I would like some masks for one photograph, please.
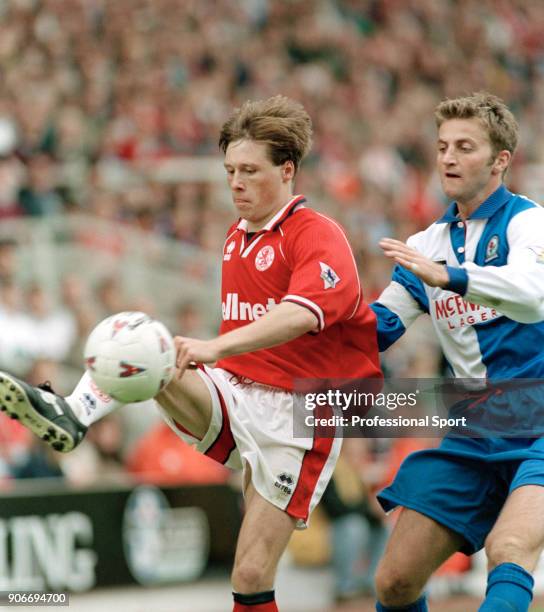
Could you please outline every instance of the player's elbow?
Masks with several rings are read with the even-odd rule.
[[[292,303],[289,304],[290,314],[287,318],[287,324],[293,337],[299,336],[309,332],[318,332],[322,327],[318,314],[313,312],[311,309],[297,304]]]
[[[544,321],[544,305],[541,305],[540,308],[528,311],[524,311],[519,317],[517,317],[518,322],[526,324],[531,324],[538,323]]]
[[[296,329],[301,335],[305,333],[312,332],[317,332],[321,329],[319,320],[316,314],[309,310],[301,307],[302,312],[295,322]]]
[[[511,318],[521,323],[528,324],[538,323],[544,320],[544,297],[527,297],[520,305],[520,307],[517,311],[512,313]]]
[[[288,299],[283,301],[275,312],[279,313],[281,309],[281,316],[285,330],[291,339],[309,332],[317,332],[324,328],[324,317],[322,312],[318,306],[308,300],[302,303]]]
[[[536,323],[544,320],[544,290],[542,282],[544,280],[541,275],[531,274],[528,270],[522,277],[526,282],[521,283],[515,300],[520,306],[519,310],[520,314],[520,318],[515,319],[520,322],[525,323]]]

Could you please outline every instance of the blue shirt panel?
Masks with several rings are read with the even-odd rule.
[[[504,317],[491,321],[474,325],[477,335],[483,362],[487,368],[488,378],[500,379],[513,378],[537,378],[544,375],[544,322],[529,324],[520,323]],[[537,206],[534,202],[517,195],[513,195],[506,203],[488,219],[476,250],[474,264],[481,266],[503,266],[507,264],[509,249],[507,234],[507,229],[510,222],[516,215],[530,208]]]
[[[390,346],[399,338],[403,335],[406,329],[399,316],[379,302],[375,302],[369,305],[376,315],[377,321],[377,334],[379,350],[381,352],[385,351]]]
[[[392,279],[402,285],[416,301],[424,312],[429,313],[429,301],[422,281],[414,274],[403,267],[397,264],[393,270]]]

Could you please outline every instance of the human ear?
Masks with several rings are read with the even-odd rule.
[[[286,181],[292,180],[294,178],[295,172],[294,164],[291,160],[287,160],[289,161],[284,162],[282,169],[281,175],[283,180]]]
[[[512,155],[508,150],[501,150],[497,155],[494,161],[493,166],[493,174],[503,174],[507,169],[509,165]]]

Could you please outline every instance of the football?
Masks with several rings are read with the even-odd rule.
[[[122,403],[130,403],[144,401],[154,397],[173,377],[175,366],[175,350],[173,338],[165,326],[142,312],[121,312],[105,319],[96,326],[89,336],[84,351],[85,366],[93,380],[100,390]]]

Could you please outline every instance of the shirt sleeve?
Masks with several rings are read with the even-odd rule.
[[[468,275],[468,285],[465,299],[475,303],[494,308],[510,319],[523,323],[534,323],[544,320],[544,208],[534,207],[526,210],[513,217],[507,229],[509,252],[507,264],[503,266],[479,266],[471,262],[467,262],[462,265]]]
[[[394,269],[391,283],[386,287],[377,300],[371,306],[377,318],[377,330],[379,350],[384,351],[403,335],[406,330],[421,314],[429,312],[428,299],[422,281],[411,272],[398,265]]]
[[[341,227],[324,216],[307,219],[293,232],[291,240],[285,240],[284,256],[291,270],[291,275],[288,290],[282,301],[290,301],[306,307],[314,313],[319,323],[320,331],[339,321],[347,320],[354,316],[362,298],[362,293],[356,263],[349,243]]]
[[[377,323],[377,336],[379,351],[383,352],[405,333],[406,328],[399,316],[394,312],[379,302],[373,302],[370,307],[376,315]]]

